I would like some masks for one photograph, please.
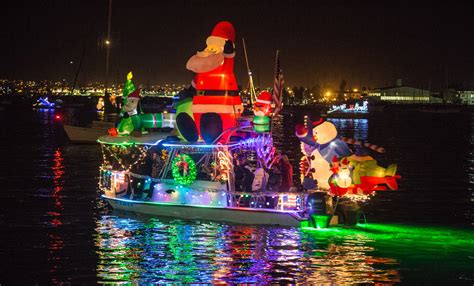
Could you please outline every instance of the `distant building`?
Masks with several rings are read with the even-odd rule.
[[[368,97],[373,99],[382,101],[382,102],[402,104],[421,103],[441,103],[442,99],[431,96],[429,90],[406,86],[402,85],[402,81],[399,79],[397,82],[396,86],[386,87],[381,88],[373,89],[368,92]]]
[[[359,100],[357,99],[362,99],[362,93],[357,89],[353,89],[351,90],[347,90],[343,93],[344,99],[345,100],[349,100],[354,99]]]
[[[459,91],[459,98],[462,104],[473,105],[474,105],[474,89],[470,89],[472,90],[467,90]]]

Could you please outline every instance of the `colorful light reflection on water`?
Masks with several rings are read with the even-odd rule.
[[[322,230],[307,228],[285,228],[222,224],[214,222],[189,222],[160,218],[134,217],[120,215],[104,216],[97,223],[96,245],[98,249],[99,259],[97,268],[98,280],[105,283],[113,282],[152,283],[255,283],[259,284],[278,283],[320,283],[335,284],[386,283],[391,284],[403,281],[403,276],[423,277],[423,268],[427,268],[439,257],[439,264],[446,268],[441,273],[445,276],[453,267],[449,260],[455,256],[459,262],[455,267],[465,281],[473,278],[469,271],[473,266],[474,242],[472,233],[459,230],[375,224],[361,225],[354,228],[334,228]],[[415,269],[410,269],[410,263]]]
[[[398,162],[403,179],[400,192],[380,193],[365,206],[369,222],[384,222],[350,229],[340,228],[323,230],[236,225],[212,222],[192,222],[159,218],[139,217],[113,212],[100,197],[96,188],[101,156],[98,146],[61,144],[65,136],[55,124],[53,112],[13,112],[0,112],[0,119],[11,123],[11,128],[0,130],[0,138],[5,145],[0,150],[0,178],[2,182],[0,218],[0,262],[0,285],[49,285],[58,284],[89,285],[98,282],[122,282],[127,284],[168,283],[267,283],[290,282],[305,284],[401,284],[473,284],[474,255],[472,198],[474,134],[474,115],[426,114],[391,114],[356,120],[334,120],[342,135],[378,144],[386,148],[387,153],[380,157],[381,163]],[[291,162],[297,164],[300,154],[298,139],[293,136],[294,118],[286,117],[275,124],[280,133],[275,143],[288,152]],[[63,110],[64,118],[72,117],[80,121],[80,117]],[[438,156],[441,149],[447,156]]]

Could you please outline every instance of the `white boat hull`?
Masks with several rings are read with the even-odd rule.
[[[107,129],[103,128],[90,128],[80,127],[68,125],[64,125],[64,129],[66,133],[70,140],[71,141],[77,143],[97,143],[97,139],[101,136],[107,135]]]
[[[298,215],[296,211],[284,211],[265,209],[242,208],[234,207],[211,207],[175,204],[171,203],[162,203],[142,201],[137,201],[111,197],[105,195],[103,196],[114,209],[141,213],[145,214],[194,220],[207,220],[222,221],[242,224],[263,225],[299,226],[301,222],[306,220]]]

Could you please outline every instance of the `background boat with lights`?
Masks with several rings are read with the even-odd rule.
[[[367,118],[369,114],[369,105],[367,100],[362,102],[356,102],[350,104],[346,103],[338,105],[332,105],[327,111],[322,113],[321,116],[327,118]]]

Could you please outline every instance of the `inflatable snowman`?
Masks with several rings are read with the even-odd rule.
[[[314,180],[316,180],[319,187],[325,189],[330,189],[329,180],[333,172],[331,169],[331,162],[334,157],[338,158],[348,156],[351,154],[351,150],[346,143],[339,139],[336,127],[332,123],[327,121],[324,123],[322,119],[317,122],[312,122],[306,121],[306,126],[302,125],[296,125],[296,135],[300,140],[302,144],[302,149],[309,160],[309,166],[311,175]]]

